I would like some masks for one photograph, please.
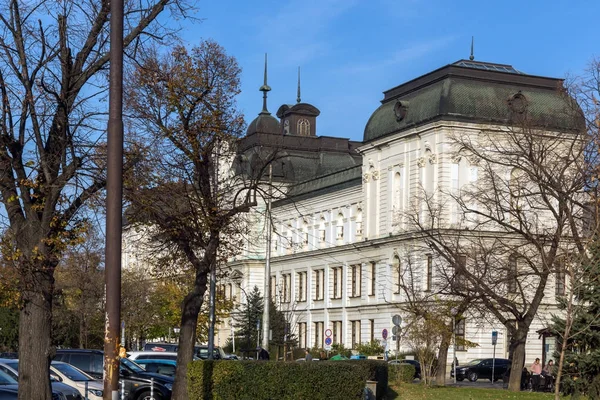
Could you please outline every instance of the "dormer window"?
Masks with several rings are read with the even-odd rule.
[[[308,119],[304,118],[299,120],[297,124],[298,127],[297,132],[298,130],[298,135],[303,136],[309,136],[310,134],[310,123]]]

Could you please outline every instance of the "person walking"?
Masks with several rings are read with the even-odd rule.
[[[312,355],[311,355],[309,350],[307,348],[305,351],[305,361],[308,362],[312,361],[313,359]]]
[[[541,374],[544,378],[545,384],[546,389],[551,390],[552,390],[553,387],[554,377],[553,373],[554,369],[554,364],[553,360],[549,360],[542,370]]]
[[[542,371],[542,366],[539,358],[536,358],[534,362],[531,366],[532,382],[532,389],[536,392],[539,388],[540,382],[540,378]]]

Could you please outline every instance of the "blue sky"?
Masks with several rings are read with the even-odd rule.
[[[249,124],[262,107],[261,94],[258,90],[262,83],[264,52],[269,55],[269,110],[274,114],[282,103],[295,103],[298,65],[302,71],[302,101],[313,104],[322,111],[317,123],[317,134],[361,140],[366,122],[381,100],[383,91],[469,55],[471,36],[475,36],[475,60],[509,64],[528,74],[557,77],[581,73],[593,56],[600,56],[598,45],[597,17],[600,13],[600,2],[589,0],[560,1],[556,0],[487,1],[389,0],[222,0],[217,2],[200,0],[197,16],[203,21],[192,23],[184,21],[183,37],[188,45],[194,45],[201,39],[212,38],[224,46],[229,54],[236,57],[242,69],[242,91],[237,101]]]

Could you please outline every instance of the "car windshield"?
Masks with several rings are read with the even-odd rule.
[[[477,365],[482,362],[482,359],[474,359],[464,365],[471,366]]]
[[[0,370],[0,385],[15,384],[19,383],[12,377],[3,371]]]
[[[141,366],[130,360],[126,358],[121,358],[121,367],[130,371],[131,372],[138,373],[146,371],[141,367]]]
[[[93,380],[93,378],[74,367],[68,364],[64,363],[52,363],[52,367],[54,368],[64,375],[69,379],[73,381],[82,382],[89,381]]]
[[[18,362],[5,362],[4,364],[9,367],[13,369],[18,373]]]

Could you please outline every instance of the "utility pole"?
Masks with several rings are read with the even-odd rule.
[[[105,274],[106,292],[106,318],[104,348],[104,400],[118,400],[119,364],[119,341],[121,290],[121,260],[122,194],[123,150],[123,122],[122,118],[123,98],[123,0],[110,0],[110,72],[109,95],[109,112],[107,150],[107,157],[106,244],[105,256],[106,266]]]
[[[271,243],[272,232],[271,221],[272,173],[272,163],[269,166],[269,196],[267,200],[266,221],[266,253],[265,268],[264,295],[263,322],[262,320],[263,329],[262,346],[265,350],[269,351],[269,342],[270,320],[269,312],[271,295],[270,290],[270,279],[271,271],[270,273]]]

